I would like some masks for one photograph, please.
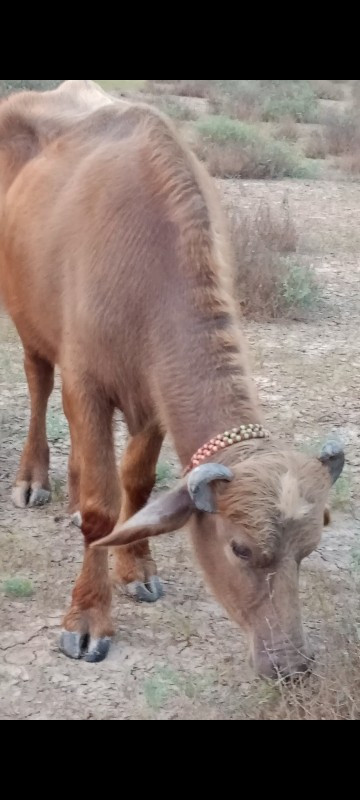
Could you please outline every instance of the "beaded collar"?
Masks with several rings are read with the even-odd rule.
[[[188,466],[185,471],[185,476],[196,467],[200,466],[202,462],[218,452],[235,444],[248,441],[255,439],[270,439],[270,434],[261,424],[246,424],[216,436],[200,448],[193,456]]]

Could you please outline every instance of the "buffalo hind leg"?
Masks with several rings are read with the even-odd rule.
[[[12,494],[12,498],[15,505],[20,508],[39,506],[43,505],[50,500],[51,494],[49,479],[49,450],[46,433],[46,414],[48,401],[54,385],[54,369],[51,364],[35,355],[25,351],[24,365],[30,394],[31,412],[30,426],[26,443],[22,455],[15,483]]]
[[[72,442],[76,442],[77,458],[81,464],[80,481],[80,509],[84,542],[84,558],[82,570],[76,582],[73,592],[71,606],[64,619],[60,648],[68,657],[93,663],[103,661],[109,651],[113,629],[111,618],[111,589],[108,567],[107,551],[90,549],[91,543],[107,535],[111,532],[118,517],[120,505],[120,489],[116,467],[112,428],[113,409],[100,388],[85,380],[81,387],[76,381],[69,386],[69,379],[63,389],[66,395],[66,408],[71,430]]]
[[[151,428],[137,435],[131,439],[123,458],[120,469],[121,485],[121,504],[120,521],[125,522],[143,507],[149,499],[156,480],[156,467],[163,440],[163,436],[157,428]],[[156,565],[152,557],[149,542],[146,540],[133,545],[114,549],[115,557],[115,581],[123,586],[129,595],[140,601],[154,603],[163,596],[163,589],[157,574]]]

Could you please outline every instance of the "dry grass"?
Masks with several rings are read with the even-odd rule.
[[[259,684],[257,694],[255,716],[259,719],[292,720],[360,720],[360,649],[359,618],[357,605],[354,601],[359,592],[359,572],[344,571],[341,580],[336,576],[326,573],[315,572],[306,574],[306,596],[311,607],[310,612],[312,618],[320,621],[316,636],[316,646],[317,654],[312,675],[291,684],[280,680],[275,685]]]
[[[325,159],[329,152],[329,148],[328,143],[322,131],[320,130],[312,130],[306,142],[304,150],[306,157],[310,159]]]
[[[212,85],[217,82],[206,80],[185,80],[163,81],[147,81],[148,89],[154,94],[169,94],[169,93],[183,97],[206,98],[210,96],[212,89]]]
[[[156,98],[155,104],[159,110],[166,114],[174,120],[179,122],[184,121],[190,121],[196,119],[197,116],[191,108],[183,102],[177,101],[176,99],[165,96],[161,96],[160,98]]]
[[[331,156],[341,157],[341,161],[344,171],[357,177],[360,173],[360,106],[355,106],[350,110],[341,114],[334,113],[329,113],[324,120],[324,138],[328,152]]]
[[[261,97],[259,89],[259,81],[217,81],[210,89],[209,97],[211,110],[213,114],[220,114],[228,116],[234,119],[252,121],[257,121],[261,119],[262,114]]]
[[[357,150],[352,153],[344,157],[342,163],[343,169],[350,175],[356,177],[360,176],[360,143]]]
[[[296,122],[312,122],[316,120],[318,100],[310,81],[292,80],[207,80],[200,81],[189,80],[176,81],[148,81],[149,90],[155,93],[170,93],[190,97],[206,98],[210,100],[212,111],[217,114],[221,114],[242,120],[250,120],[277,121],[287,116],[291,116]]]
[[[299,133],[298,128],[296,123],[292,117],[285,117],[280,123],[275,132],[275,137],[278,139],[292,142],[296,142],[299,137]]]
[[[324,135],[327,142],[329,154],[335,156],[348,155],[359,149],[360,145],[360,113],[356,111],[352,110],[342,114],[334,112],[328,113],[324,119]]]
[[[297,122],[315,122],[317,116],[318,100],[314,90],[309,81],[260,80],[240,81],[214,81],[210,93],[210,99],[213,112],[224,114],[233,118],[244,120],[280,121],[285,117],[290,117]]]
[[[297,318],[316,305],[320,297],[319,285],[312,270],[299,262],[296,256],[297,238],[296,229],[289,210],[287,199],[285,197],[281,211],[272,211],[268,205],[261,205],[255,217],[233,217],[231,223],[233,244],[235,253],[238,297],[243,312],[247,317],[272,319],[281,318]]]
[[[353,82],[352,92],[353,104],[355,108],[356,109],[360,109],[360,80],[357,80]]]
[[[315,80],[311,82],[316,95],[320,99],[335,101],[339,101],[343,100],[344,96],[344,92],[343,87],[336,82],[329,80]]]
[[[328,648],[311,677],[287,684],[281,681],[274,686],[263,686],[258,709],[257,719],[291,720],[360,720],[360,643],[355,629],[346,634],[336,633],[330,629]]]

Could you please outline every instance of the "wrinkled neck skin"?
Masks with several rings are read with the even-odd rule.
[[[229,365],[224,364],[217,370],[212,371],[207,365],[212,362],[207,351],[207,342],[196,336],[196,348],[192,347],[193,337],[188,336],[188,341],[191,349],[181,353],[177,363],[186,363],[187,367],[186,374],[197,377],[184,383],[182,374],[178,384],[178,376],[174,374],[171,378],[171,386],[163,393],[167,398],[166,418],[168,418],[167,427],[173,440],[181,464],[185,468],[196,451],[216,436],[243,424],[258,423],[263,425],[263,415],[257,396],[256,390],[248,369],[245,345],[239,336],[239,351],[235,363]],[[217,455],[214,460],[222,460],[221,455]],[[234,445],[234,451],[239,449]]]

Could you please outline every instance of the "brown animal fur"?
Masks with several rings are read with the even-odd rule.
[[[70,81],[51,93],[17,95],[0,103],[0,288],[22,340],[31,399],[31,425],[16,482],[15,501],[20,505],[41,502],[48,491],[48,451],[45,428],[46,403],[52,388],[54,364],[60,365],[64,403],[71,434],[69,470],[71,509],[81,509],[85,549],[84,563],[64,625],[67,632],[76,634],[78,644],[63,647],[70,656],[82,657],[83,636],[90,637],[89,660],[99,660],[99,642],[111,636],[111,598],[106,551],[90,546],[96,540],[125,545],[117,551],[116,576],[122,583],[150,582],[156,571],[147,540],[148,536],[173,529],[191,517],[195,547],[212,588],[233,616],[252,632],[255,656],[263,668],[298,669],[304,647],[297,588],[297,563],[318,543],[330,477],[317,459],[306,459],[259,442],[232,447],[220,458],[234,469],[234,482],[217,486],[219,516],[193,514],[184,487],[157,512],[157,522],[136,524],[136,512],[146,504],[154,485],[156,463],[165,432],[170,433],[183,466],[203,443],[230,426],[263,420],[249,372],[246,350],[237,322],[227,230],[214,187],[193,154],[182,144],[169,121],[149,107],[114,101],[89,81]],[[121,468],[122,494],[121,512],[111,424],[115,407],[123,412],[131,437]],[[245,543],[251,554],[246,564],[234,557],[234,540]],[[271,637],[265,621],[271,617]]]

